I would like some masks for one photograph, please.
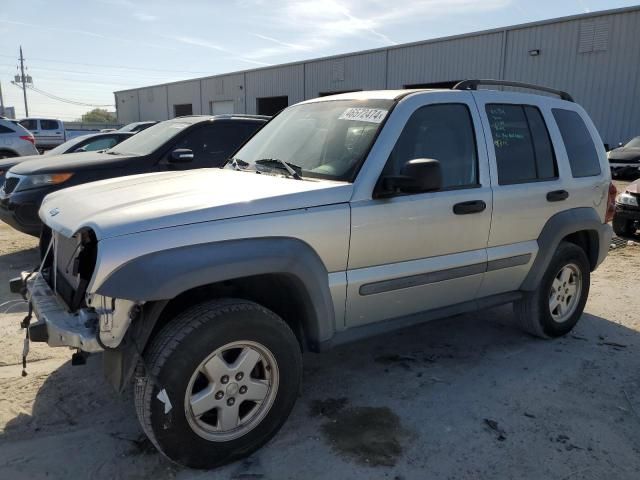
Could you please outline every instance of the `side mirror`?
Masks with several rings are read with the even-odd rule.
[[[193,161],[194,157],[193,151],[190,149],[176,149],[171,152],[169,163],[187,163]]]
[[[407,193],[421,193],[440,190],[442,187],[442,175],[440,161],[433,159],[415,159],[407,162],[402,168],[399,176],[389,176],[382,179],[383,196],[391,195],[398,192]]]

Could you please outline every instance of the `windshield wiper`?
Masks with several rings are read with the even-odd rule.
[[[297,180],[302,180],[302,168],[297,165],[287,162],[281,159],[266,158],[257,160],[254,163],[258,165],[262,165],[275,168],[282,169],[286,170],[290,175],[292,177]]]

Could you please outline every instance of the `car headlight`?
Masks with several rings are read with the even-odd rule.
[[[620,204],[634,206],[639,206],[638,199],[638,198],[630,194],[626,193],[622,193],[616,198],[616,202]]]
[[[16,191],[20,191],[44,186],[61,184],[73,176],[73,173],[53,173],[50,174],[26,175],[21,178],[21,180],[17,186]]]

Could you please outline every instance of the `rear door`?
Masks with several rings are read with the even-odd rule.
[[[483,123],[489,155],[494,206],[493,217],[487,250],[489,267],[480,291],[480,297],[517,290],[524,279],[538,250],[537,240],[545,224],[554,214],[569,208],[568,189],[565,179],[569,175],[563,162],[559,162],[557,145],[562,145],[550,110],[545,102],[545,97],[483,90],[474,93]],[[504,267],[499,269],[491,269],[492,264]]]
[[[352,225],[347,277],[347,308],[346,327],[352,327],[475,300],[486,266],[486,248],[490,225],[492,204],[488,164],[481,124],[472,95],[467,92],[433,92],[408,97],[397,105],[374,147],[389,144],[384,153],[370,155],[361,176],[376,175],[370,180],[357,180],[356,190],[361,190],[363,182],[377,183],[382,175],[397,175],[407,161],[419,158],[433,158],[440,161],[443,174],[443,189],[435,192],[396,195],[390,198],[376,198],[370,190],[367,197],[356,194],[352,203]],[[472,212],[459,207],[464,204],[481,206]],[[383,161],[382,171],[372,172]]]

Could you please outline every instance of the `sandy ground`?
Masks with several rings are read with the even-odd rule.
[[[509,306],[441,320],[336,349],[324,355],[306,354],[303,391],[292,415],[274,441],[248,459],[208,473],[178,468],[156,453],[140,432],[130,394],[118,397],[103,380],[100,356],[93,356],[85,367],[71,367],[69,350],[33,344],[27,377],[21,377],[20,355],[23,336],[18,325],[25,312],[19,303],[18,312],[0,315],[0,479],[80,478],[275,479],[327,478],[406,479],[639,479],[640,473],[640,291],[637,282],[640,265],[640,246],[615,248],[593,277],[586,313],[571,336],[553,341],[535,340],[512,327]],[[0,224],[0,303],[13,299],[7,289],[7,279],[36,262],[35,241]]]

